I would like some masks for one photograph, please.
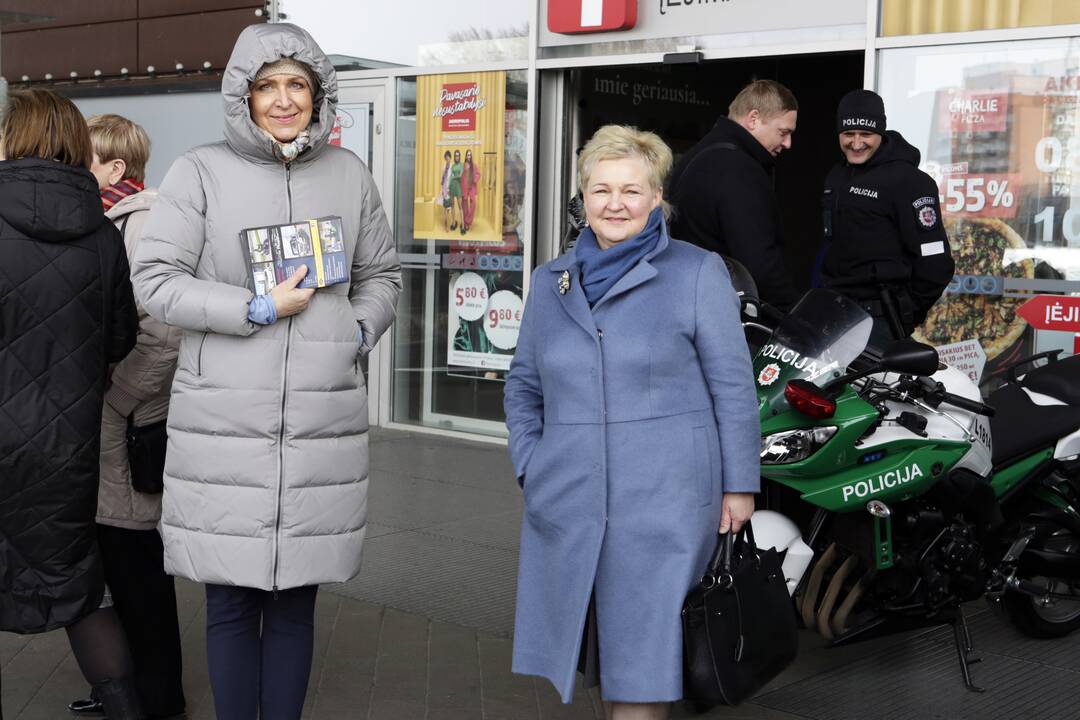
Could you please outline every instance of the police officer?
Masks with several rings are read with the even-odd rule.
[[[940,212],[937,185],[930,176],[918,169],[920,152],[895,131],[887,130],[883,101],[876,93],[860,89],[843,96],[837,111],[839,142],[844,159],[832,169],[826,180],[823,202],[826,246],[821,278],[822,284],[858,301],[876,320],[870,343],[881,349],[895,339],[908,336],[921,323],[953,277],[954,264]]]

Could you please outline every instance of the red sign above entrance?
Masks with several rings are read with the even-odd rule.
[[[1080,333],[1080,297],[1067,297],[1047,295],[1041,295],[1033,298],[1020,307],[1017,312],[1022,317],[1033,327],[1037,329]]]
[[[637,19],[637,0],[548,0],[547,24],[550,32],[564,34],[575,34],[627,30],[633,28]]]

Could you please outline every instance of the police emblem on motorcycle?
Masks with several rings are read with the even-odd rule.
[[[917,212],[919,222],[924,228],[929,229],[936,225],[938,218],[937,213],[932,206],[927,205],[920,208]]]
[[[760,372],[757,379],[759,385],[766,386],[770,385],[777,380],[780,374],[780,367],[775,363],[770,363],[763,368]]]

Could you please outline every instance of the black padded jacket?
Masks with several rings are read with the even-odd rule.
[[[137,317],[123,242],[113,224],[105,219],[94,177],[86,170],[39,159],[0,160],[0,630],[34,634],[70,624],[98,607],[105,587],[94,532],[98,480],[100,419],[109,364],[121,360],[136,343]]]
[[[783,230],[779,207],[773,188],[774,159],[753,135],[735,121],[722,116],[712,130],[677,162],[669,183],[668,198],[675,210],[671,225],[671,236],[736,260],[745,266],[754,279],[760,298],[783,310],[788,310],[801,296],[791,282],[783,254]]]

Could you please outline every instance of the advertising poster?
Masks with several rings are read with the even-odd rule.
[[[503,238],[503,215],[506,79],[506,72],[468,73],[420,76],[417,80],[416,119],[416,152],[414,202],[414,238],[419,239],[501,242]]]
[[[954,280],[913,337],[938,347],[943,358],[982,384],[994,386],[1011,364],[1032,354],[1057,347],[1073,352],[1072,335],[1047,330],[1053,323],[1030,324],[1021,308],[1035,297],[1046,293],[1058,297],[1076,291],[1080,274],[1080,222],[1074,219],[1072,173],[1080,170],[1080,139],[1076,119],[1078,87],[1063,63],[1060,73],[1048,72],[1055,63],[1035,65],[1002,62],[969,71],[963,86],[942,88],[934,91],[928,148],[921,167],[937,181],[944,220],[956,266]]]
[[[448,344],[447,349],[448,366],[463,368],[474,368],[485,372],[508,371],[516,347],[523,308],[522,298],[513,286],[503,289],[501,279],[505,273],[466,271],[453,276],[450,283]]]

